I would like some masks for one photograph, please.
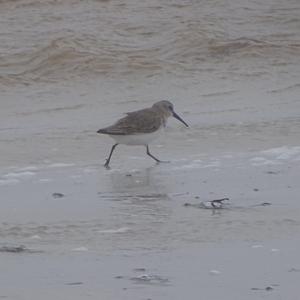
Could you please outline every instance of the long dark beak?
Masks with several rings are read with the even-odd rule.
[[[177,119],[183,123],[186,127],[189,127],[189,125],[181,118],[174,112],[173,113],[173,117]]]

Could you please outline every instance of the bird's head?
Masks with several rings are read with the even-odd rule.
[[[162,100],[164,101],[160,101],[153,104],[152,108],[153,108],[159,111],[163,114],[165,118],[172,116],[183,123],[186,127],[189,127],[187,123],[177,114],[175,113],[173,104],[170,102],[166,100]]]

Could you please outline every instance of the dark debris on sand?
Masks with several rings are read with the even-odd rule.
[[[66,285],[81,285],[84,283],[82,282],[68,282],[70,283],[66,283]]]
[[[44,251],[30,249],[23,245],[18,245],[20,246],[1,246],[0,248],[0,252],[7,253],[41,253]]]
[[[193,207],[205,209],[223,209],[224,207],[225,201],[229,201],[229,198],[225,197],[227,198],[216,199],[214,200],[204,201],[197,204],[186,203],[182,206],[189,207]]]
[[[52,197],[55,199],[63,198],[65,195],[62,193],[54,192],[56,193],[52,193]]]

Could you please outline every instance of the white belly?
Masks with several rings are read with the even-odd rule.
[[[147,145],[159,137],[161,129],[152,133],[141,134],[129,135],[110,135],[110,137],[114,139],[118,144],[133,145]]]

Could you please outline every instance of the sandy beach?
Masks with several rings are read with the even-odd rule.
[[[172,1],[164,3],[160,1],[97,1],[7,0],[0,3],[0,248],[0,299],[15,300],[85,299],[172,300],[192,299],[215,300],[281,299],[298,300],[300,276],[299,250],[300,246],[300,123],[299,4],[297,0],[284,3],[268,0],[262,3],[233,1],[225,5],[222,1]],[[154,155],[171,163],[156,165],[145,153],[145,147],[117,147],[108,170],[102,167],[113,143],[109,137],[97,134],[98,129],[110,125],[127,112],[151,106],[155,102],[164,99],[171,101],[177,113],[189,124],[190,128],[171,118],[163,135],[150,146]],[[209,201],[228,198],[215,208]]]
[[[56,298],[93,299],[181,299],[187,295],[191,298],[219,299],[225,293],[227,299],[280,299],[284,298],[297,299],[298,295],[297,283],[300,275],[300,267],[298,260],[300,213],[299,196],[299,147],[283,147],[265,151],[208,157],[204,155],[190,159],[180,159],[164,165],[154,165],[147,159],[129,157],[120,167],[108,171],[99,164],[75,166],[54,164],[9,171],[1,176],[1,244],[12,247],[24,244],[26,248],[19,253],[1,252],[1,264],[6,271],[1,273],[1,297],[12,299]],[[226,196],[231,200],[220,209],[204,208],[199,204]]]

